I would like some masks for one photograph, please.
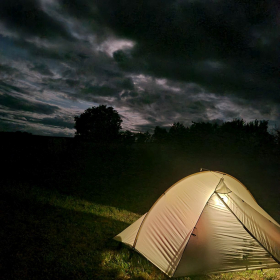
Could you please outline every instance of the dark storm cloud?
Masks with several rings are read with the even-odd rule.
[[[155,119],[155,121],[151,121],[151,124],[147,124],[137,125],[135,127],[136,131],[144,132],[148,131],[149,133],[153,133],[155,126],[155,122],[156,124],[156,126],[164,127],[163,125],[159,124],[157,124],[156,121]]]
[[[190,125],[192,120],[197,121],[203,120],[206,121],[209,119],[207,112],[210,110],[214,112],[218,110],[215,106],[213,101],[202,100],[204,98],[197,98],[198,89],[195,85],[191,85],[187,88],[184,89],[184,85],[173,82],[169,84],[164,81],[152,81],[154,80],[147,81],[147,78],[143,77],[144,82],[140,83],[140,87],[146,87],[146,90],[124,90],[120,96],[120,100],[135,110],[133,111],[141,113],[145,111],[144,118],[146,121],[144,125],[135,125],[139,128],[144,127],[148,128],[157,125],[167,127],[171,126],[173,122],[181,122],[187,125]]]
[[[89,27],[90,29],[99,40],[105,39],[107,36],[107,32],[108,32],[106,24],[103,18],[98,9],[97,4],[98,1],[84,0],[58,0],[58,2],[61,6],[63,12],[66,12],[71,16],[78,19]]]
[[[106,0],[99,1],[83,0],[1,0],[0,5],[0,103],[18,114],[25,111],[26,122],[32,123],[32,129],[39,131],[40,124],[50,132],[60,127],[71,133],[73,122],[67,118],[75,110],[76,116],[88,107],[103,104],[112,106],[119,110],[129,128],[141,129],[153,127],[157,125],[167,127],[178,121],[188,125],[193,121],[226,120],[233,118],[265,118],[277,122],[280,118],[278,111],[280,106],[279,81],[280,9],[279,2],[275,0],[260,0],[257,4],[253,1],[157,0],[146,1]],[[27,117],[32,112],[37,113],[36,120]],[[16,125],[27,125],[18,120]],[[65,133],[57,130],[56,134]]]
[[[89,86],[81,90],[81,94],[91,94],[95,96],[112,96],[116,95],[116,88],[113,88],[109,86]]]
[[[0,113],[0,131],[11,131],[9,132],[18,131],[27,131],[33,134],[47,135],[58,136],[73,136],[73,124],[63,119],[58,117],[50,118],[38,119],[28,116],[24,117],[14,114]]]
[[[4,64],[0,64],[0,75],[6,75],[13,76],[11,75],[15,74],[20,72],[18,70],[14,68],[9,66],[9,65]]]
[[[228,110],[228,111],[223,112],[223,116],[227,119],[238,119],[240,116],[238,112]],[[215,119],[214,121],[215,123],[216,121]],[[217,122],[218,123],[219,123],[221,122]]]
[[[0,0],[0,21],[8,28],[16,32],[21,35],[30,36],[38,36],[44,38],[61,37],[71,39],[71,36],[65,27],[60,22],[49,15],[44,11],[40,1],[36,0]]]
[[[81,83],[80,82],[79,80],[69,79],[65,79],[66,84],[71,87],[77,86]]]
[[[51,105],[43,103],[35,102],[16,97],[7,94],[3,94],[1,95],[0,96],[0,104],[12,110],[28,111],[28,112],[44,114],[50,115],[54,113],[60,109],[56,106]]]
[[[16,120],[8,120],[0,116],[0,131],[6,131],[10,132],[19,131],[24,131],[25,129],[25,125],[23,124],[18,123]]]
[[[125,78],[123,79],[118,82],[118,86],[123,89],[128,90],[134,90],[134,84],[132,79],[130,78]]]
[[[118,34],[136,41],[137,45],[130,53],[123,51],[117,51],[114,55],[115,59],[123,69],[129,71],[136,70],[141,66],[141,71],[156,76],[179,80],[196,82],[211,91],[221,94],[225,93],[247,98],[261,98],[265,97],[279,102],[279,77],[280,65],[276,58],[280,56],[278,47],[280,42],[279,37],[279,3],[275,1],[260,1],[257,6],[254,2],[220,1],[213,2],[201,1],[153,1],[139,2],[115,1],[105,0],[97,4],[105,22]]]
[[[44,64],[35,64],[34,66],[30,68],[30,70],[38,72],[43,75],[48,76],[53,76],[53,74],[50,70],[48,66]]]
[[[59,0],[58,2],[60,3],[64,10],[65,10],[70,14],[75,17],[79,18],[81,20],[88,20],[92,23],[92,27],[93,29],[96,23],[97,25],[97,22],[102,21],[98,12],[94,3],[94,1],[88,0],[70,0],[72,1],[66,0]]]
[[[74,127],[74,119],[71,123],[71,121],[64,120],[66,119],[59,117],[56,117],[52,118],[43,118],[42,120],[38,121],[40,123],[53,126],[57,126],[57,127],[73,129]]]
[[[0,81],[0,92],[10,93],[11,91],[26,94],[27,92],[21,88],[18,87],[7,83],[2,81]]]
[[[64,61],[67,57],[67,53],[64,48],[60,49],[58,45],[56,49],[42,46],[38,46],[31,42],[26,41],[25,38],[18,38],[12,40],[13,45],[19,49],[17,51],[22,50],[20,51],[24,50],[26,53],[28,57],[27,58],[31,60],[33,59],[31,58],[36,58],[48,59]]]

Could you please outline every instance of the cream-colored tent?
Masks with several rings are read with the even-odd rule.
[[[265,268],[280,268],[280,225],[259,206],[251,194],[242,183],[230,175],[219,172],[203,171],[184,178],[169,188],[155,203],[149,211],[113,239],[122,242],[132,247],[170,277],[176,277],[192,275]]]

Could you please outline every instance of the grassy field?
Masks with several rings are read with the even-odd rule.
[[[6,167],[2,168],[0,198],[0,221],[1,225],[0,236],[0,279],[169,279],[141,256],[111,239],[147,211],[158,197],[171,185],[183,177],[198,171],[202,167],[226,172],[234,176],[246,185],[261,206],[279,222],[280,218],[280,192],[279,188],[280,174],[280,162],[276,156],[256,156],[240,154],[209,154],[197,152],[181,153],[168,147],[149,144],[135,146],[113,145],[107,146],[84,143],[67,145],[65,149],[62,144],[58,145],[53,142],[39,139],[40,144],[34,143],[1,142],[2,161]],[[191,277],[187,279],[280,279],[280,269]]]

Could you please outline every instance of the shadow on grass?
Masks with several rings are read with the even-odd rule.
[[[118,267],[106,266],[102,257],[105,250],[116,252],[118,243],[111,239],[113,236],[127,226],[127,224],[119,221],[81,212],[66,210],[62,208],[45,205],[36,202],[18,198],[14,195],[5,193],[1,195],[0,204],[1,209],[0,214],[1,233],[0,238],[1,257],[0,258],[0,271],[1,279],[96,279],[117,279],[121,271]]]

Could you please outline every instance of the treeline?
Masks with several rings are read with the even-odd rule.
[[[152,132],[134,132],[127,130],[121,130],[122,119],[118,112],[111,107],[101,105],[99,106],[90,108],[80,115],[75,117],[75,126],[76,132],[74,141],[69,138],[36,136],[29,133],[23,132],[8,133],[0,132],[0,139],[6,143],[2,145],[3,149],[8,143],[15,148],[18,142],[25,143],[32,146],[37,147],[40,143],[46,147],[49,152],[68,150],[82,142],[89,142],[102,144],[117,143],[128,145],[136,144],[152,144],[160,146],[167,146],[171,149],[176,149],[189,152],[206,151],[221,153],[247,153],[270,154],[280,155],[280,130],[269,131],[268,126],[268,121],[264,120],[256,120],[251,122],[247,122],[242,119],[235,119],[231,121],[221,123],[203,122],[192,122],[191,126],[186,126],[182,123],[178,122],[174,123],[168,128],[156,126]]]
[[[249,141],[266,142],[275,142],[279,137],[279,132],[274,135],[268,132],[268,121],[262,120],[256,120],[252,122],[246,122],[242,119],[236,119],[221,124],[208,122],[192,122],[192,126],[185,126],[181,122],[174,123],[169,129],[162,127],[156,126],[151,135],[148,131],[144,133],[140,132],[134,133],[128,130],[120,132],[120,140],[125,142],[138,143],[152,142],[159,143],[184,144],[187,142],[194,142],[194,141],[210,143],[218,141],[230,140],[230,142],[244,142]]]
[[[76,138],[99,143],[122,143],[126,144],[143,143],[155,143],[161,145],[170,145],[170,147],[191,151],[215,151],[215,149],[220,152],[260,152],[264,153],[279,152],[280,148],[280,131],[276,130],[272,133],[269,132],[267,120],[256,120],[251,122],[247,122],[242,119],[235,119],[231,121],[221,123],[203,122],[192,122],[191,126],[186,126],[182,123],[178,122],[174,123],[170,128],[156,126],[152,133],[148,132],[134,132],[127,130],[122,132],[121,127],[122,120],[118,112],[111,107],[100,105],[101,106],[89,108],[78,117],[75,117]]]
[[[268,121],[262,120],[257,120],[250,122],[246,122],[242,119],[234,119],[234,120],[220,124],[207,122],[194,122],[189,126],[184,126],[184,124],[178,122],[174,124],[168,129],[156,126],[152,134],[148,132],[144,133],[133,133],[129,131],[121,132],[120,135],[120,141],[127,143],[146,143],[150,142],[162,144],[169,144],[181,148],[193,148],[202,150],[209,149],[217,149],[221,150],[222,146],[224,150],[233,149],[241,151],[256,150],[263,150],[271,149],[276,150],[280,144],[280,132],[276,130],[274,134],[269,133],[268,128]]]

